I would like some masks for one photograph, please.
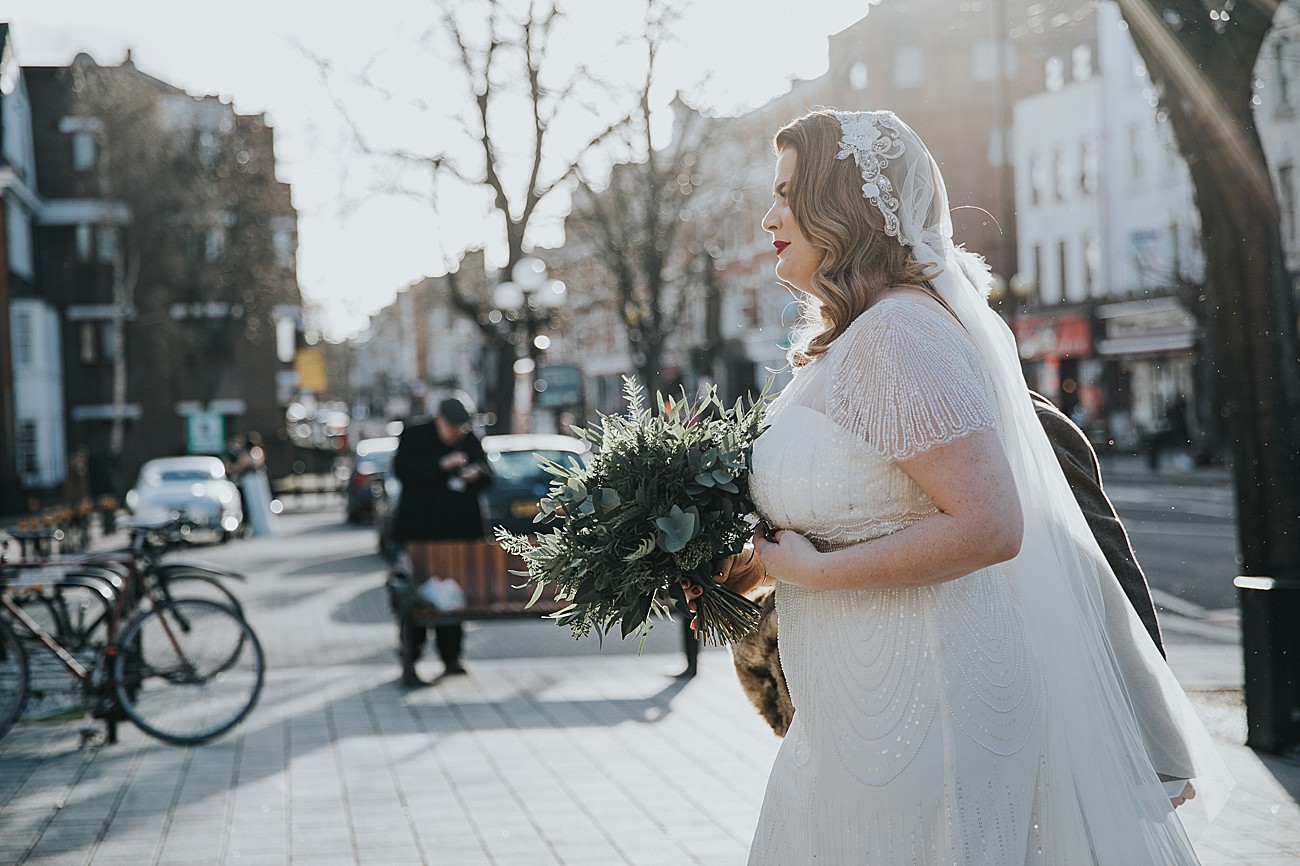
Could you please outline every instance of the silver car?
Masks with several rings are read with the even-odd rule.
[[[135,486],[126,494],[126,505],[135,516],[147,520],[164,520],[174,513],[184,516],[202,528],[218,533],[224,542],[239,530],[244,520],[239,490],[227,477],[222,459],[210,456],[186,456],[153,459],[142,465]]]

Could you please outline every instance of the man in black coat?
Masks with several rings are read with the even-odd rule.
[[[1031,391],[1030,395],[1038,418],[1046,433],[1072,492],[1096,540],[1136,613],[1161,654],[1165,652],[1153,602],[1145,576],[1132,549],[1128,535],[1103,489],[1098,460],[1095,452],[1083,431],[1043,395]]]
[[[485,533],[477,494],[492,484],[493,477],[480,441],[472,431],[469,413],[459,399],[447,398],[440,403],[437,414],[432,421],[408,426],[402,431],[391,469],[403,486],[394,521],[394,536],[400,542],[481,539]],[[435,627],[435,643],[447,675],[465,673],[460,661],[463,626],[458,624]],[[424,645],[426,629],[404,626],[400,638],[409,651],[403,658],[417,658]],[[403,680],[411,686],[419,683],[412,668],[403,672]]]

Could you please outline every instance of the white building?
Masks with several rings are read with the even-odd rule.
[[[13,430],[0,430],[0,447],[13,450],[0,458],[12,464],[21,486],[31,489],[51,488],[64,480],[66,449],[60,321],[56,307],[36,293],[34,229],[44,207],[36,192],[36,172],[31,103],[7,25],[0,25],[0,131],[0,201],[4,209],[5,250],[0,266],[7,269],[9,346],[0,346],[0,351],[8,351],[13,376],[12,395],[6,393],[8,383],[0,383],[0,400],[11,401]],[[0,507],[18,504],[0,500]],[[0,420],[8,422],[5,412],[0,412]]]
[[[1167,123],[1160,118],[1145,70],[1114,2],[1102,2],[1088,26],[1074,29],[1074,41],[1060,39],[1044,64],[1045,91],[1019,101],[1013,109],[1013,143],[1020,274],[1015,282],[1029,309],[1017,316],[1016,329],[1031,385],[1094,426],[1095,438],[1135,444],[1141,432],[1159,428],[1179,394],[1193,402],[1196,322],[1180,288],[1203,280],[1204,266],[1190,178]]]
[[[1282,238],[1288,270],[1300,294],[1300,182],[1296,174],[1300,159],[1300,2],[1290,0],[1279,5],[1274,20],[1274,28],[1264,41],[1255,70],[1259,88],[1255,113],[1258,131],[1264,147],[1280,205]]]
[[[359,397],[353,415],[370,421],[368,435],[380,435],[385,422],[423,413],[430,401],[452,392],[463,398],[480,392],[482,338],[476,324],[454,309],[446,277],[425,278],[402,289],[390,304],[371,316],[367,329],[349,342],[353,351],[348,383],[351,393]]]

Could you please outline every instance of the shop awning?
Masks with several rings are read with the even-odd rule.
[[[1195,346],[1195,337],[1193,333],[1180,332],[1169,334],[1142,335],[1098,340],[1096,346],[1098,354],[1112,356],[1159,353],[1188,350]]]

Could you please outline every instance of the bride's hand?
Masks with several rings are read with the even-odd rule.
[[[791,530],[776,530],[768,537],[763,526],[753,536],[754,548],[769,577],[785,582],[810,587],[820,553],[808,538]]]
[[[729,557],[714,564],[713,580],[737,593],[747,596],[759,587],[769,583],[763,563],[756,550],[752,548]]]

